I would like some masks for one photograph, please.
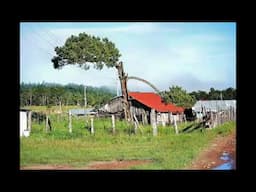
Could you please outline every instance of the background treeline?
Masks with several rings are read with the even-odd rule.
[[[229,88],[222,90],[215,90],[214,88],[210,88],[209,92],[198,90],[200,91],[194,91],[190,93],[189,93],[181,87],[177,86],[173,86],[168,88],[170,89],[167,91],[162,92],[162,95],[165,102],[170,102],[182,107],[189,108],[193,106],[198,100],[229,100],[236,99],[236,90],[233,88]]]
[[[77,105],[84,106],[85,101],[84,100],[84,85],[70,84],[65,85],[50,83],[43,83],[39,84],[33,83],[20,83],[20,106],[28,106],[33,105],[42,106],[65,105]],[[114,90],[112,90],[106,87],[99,87],[86,86],[86,90],[87,104],[89,106],[97,106],[102,104],[106,102],[115,96]]]
[[[229,100],[236,99],[236,89],[229,87],[229,88],[221,90],[217,90],[213,88],[210,88],[209,92],[201,91],[200,90],[196,92],[194,91],[190,93],[189,94],[195,98],[197,100],[221,100],[219,99],[225,100]]]
[[[65,105],[73,105],[84,106],[84,85],[71,84],[63,85],[51,83],[44,83],[39,84],[33,83],[20,83],[20,106],[26,106],[35,105],[40,106]],[[181,87],[177,86],[171,86],[168,90],[163,92],[162,97],[163,96],[166,102],[171,102],[179,106],[186,107],[192,107],[196,101],[201,100],[227,100],[236,99],[236,90],[233,88],[229,88],[221,90],[217,90],[213,88],[210,88],[209,92],[199,90],[189,93]],[[86,90],[87,100],[87,106],[99,106],[105,103],[115,96],[117,95],[114,90],[107,87],[97,87],[87,86]]]

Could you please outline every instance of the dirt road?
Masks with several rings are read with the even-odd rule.
[[[234,131],[233,133],[229,135],[224,137],[222,136],[217,137],[213,142],[212,141],[209,147],[208,147],[200,153],[198,157],[193,161],[191,165],[185,168],[185,169],[189,169],[204,170],[211,169],[224,163],[226,161],[219,158],[222,156],[223,152],[225,152],[229,153],[231,157],[234,161],[234,168],[232,169],[236,169],[236,135]]]

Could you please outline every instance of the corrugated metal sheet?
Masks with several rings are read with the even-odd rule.
[[[128,92],[129,96],[143,104],[153,109],[154,109],[159,112],[168,112],[179,113],[184,111],[185,110],[181,107],[178,107],[173,104],[167,104],[163,103],[161,98],[160,95],[150,92]]]
[[[70,111],[72,115],[82,115],[93,114],[94,113],[93,110],[95,108],[90,108],[86,109],[72,109],[68,110]]]
[[[219,111],[226,110],[230,109],[230,107],[234,108],[236,111],[236,100],[199,100],[201,101],[197,101],[195,105],[191,108],[197,112],[201,112],[203,107],[206,111]]]

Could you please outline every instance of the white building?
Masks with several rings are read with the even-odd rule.
[[[204,109],[207,112],[215,112],[229,110],[227,109],[234,108],[232,109],[236,110],[236,100],[200,100],[199,102],[198,100],[192,108],[195,112],[199,113],[203,111]]]
[[[20,111],[20,137],[24,136],[27,137],[30,135],[31,127],[31,112],[30,110],[22,109]]]

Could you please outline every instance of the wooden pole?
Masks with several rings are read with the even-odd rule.
[[[59,108],[61,114],[62,112],[62,104],[60,100],[59,102]]]
[[[183,114],[183,118],[185,123],[187,123],[186,116],[184,112]]]
[[[134,121],[134,130],[135,134],[137,134],[138,126],[136,121]]]
[[[133,116],[134,118],[135,132],[136,135],[138,129],[138,127],[143,135],[143,131],[139,124],[138,118],[137,120],[135,113]]]
[[[141,114],[142,124],[145,125],[145,124],[144,111],[143,109],[143,112]]]
[[[161,114],[161,116],[162,126],[165,127],[166,125],[165,121],[164,114]]]
[[[154,109],[151,109],[151,115],[150,113],[151,118],[149,119],[151,119],[151,123],[153,130],[153,136],[157,136],[157,131],[156,118],[156,114]]]
[[[69,112],[69,133],[72,133],[72,115],[70,109]]]
[[[85,116],[85,127],[88,128],[89,128],[89,118],[86,114]]]
[[[144,109],[143,111],[143,114],[144,124],[148,124],[147,113]]]
[[[112,131],[114,135],[115,133],[115,117],[116,116],[112,115]]]
[[[88,107],[87,106],[87,101],[86,90],[86,86],[84,86],[84,108]]]
[[[133,115],[134,119],[134,130],[135,134],[137,134],[138,126],[138,121],[135,114]]]
[[[153,128],[153,136],[157,136],[157,127],[156,122],[153,122],[152,126]]]
[[[48,115],[46,115],[46,132],[48,132]]]
[[[176,115],[174,115],[174,125],[176,134],[178,134],[178,129],[176,119]]]
[[[93,123],[94,120],[92,116],[91,121],[91,134],[94,134],[94,123],[93,125],[94,121]]]
[[[31,129],[31,120],[32,112],[30,110],[28,113],[28,130],[30,133]]]
[[[171,125],[171,112],[168,112],[168,125]]]
[[[230,105],[229,114],[229,121],[233,120],[232,119],[231,117],[232,113],[232,109]]]

